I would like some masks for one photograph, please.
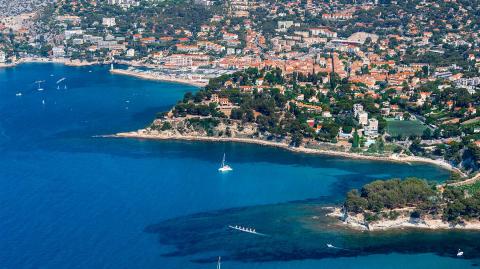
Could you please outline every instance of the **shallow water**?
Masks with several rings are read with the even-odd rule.
[[[408,236],[408,241],[394,241],[390,235],[379,236],[355,255],[321,249],[325,240],[360,248],[365,238],[347,235],[335,228],[326,230],[314,227],[326,219],[311,221],[318,204],[327,204],[340,201],[347,190],[378,178],[417,176],[440,181],[448,172],[429,165],[404,165],[391,163],[362,161],[294,153],[279,149],[231,143],[204,143],[97,138],[93,136],[140,128],[148,124],[158,111],[169,109],[184,93],[196,89],[184,85],[146,81],[109,74],[106,67],[74,68],[48,64],[30,64],[0,71],[0,268],[212,268],[216,263],[211,259],[219,253],[225,255],[224,268],[316,268],[326,266],[340,266],[344,268],[357,268],[355,264],[373,266],[405,264],[413,268],[426,264],[440,264],[447,268],[467,268],[473,261],[449,257],[450,249],[416,248],[417,235]],[[274,236],[260,242],[226,230],[223,224],[230,223],[231,213]],[[428,237],[424,241],[451,245],[455,253],[454,236],[441,234]],[[217,168],[224,152],[234,169],[233,173],[219,175]],[[476,257],[477,250],[468,241],[458,241],[469,249],[465,256]],[[477,233],[459,233],[458,238],[477,238]],[[45,80],[44,91],[37,91],[36,80]],[[312,198],[316,199],[307,205],[303,202],[289,203]],[[62,77],[66,79],[57,90],[56,82]],[[203,214],[200,224],[195,214]],[[151,230],[163,226],[167,231]],[[23,92],[21,97],[14,96],[18,92]]]

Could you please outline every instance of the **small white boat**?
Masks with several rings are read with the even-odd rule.
[[[218,170],[221,172],[228,172],[233,170],[234,169],[229,166],[230,165],[225,164],[225,152],[224,154],[221,167]]]
[[[20,97],[21,95],[22,97],[22,93],[18,92],[20,93],[16,93],[16,96]]]
[[[46,82],[44,81],[36,81],[35,83],[39,84],[38,85],[38,89],[36,90],[41,91],[43,91],[45,89],[41,88],[41,83]]]
[[[217,265],[217,269],[221,269],[221,258],[219,255]]]
[[[58,86],[57,84],[57,90],[61,89],[60,88],[59,84]]]
[[[331,244],[327,244],[325,245],[329,248],[334,248],[336,247]]]
[[[42,100],[42,104],[45,105],[45,100]]]
[[[465,254],[464,253],[460,248],[457,253],[457,257],[461,257]]]

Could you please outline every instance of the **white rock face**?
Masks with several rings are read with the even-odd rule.
[[[409,211],[402,212],[405,213],[394,220],[387,219],[383,219],[379,221],[371,222],[365,221],[363,214],[345,214],[341,208],[327,208],[333,210],[326,216],[334,217],[342,221],[342,223],[351,228],[361,230],[366,230],[373,231],[395,229],[411,228],[430,229],[457,229],[476,230],[480,230],[480,221],[476,220],[470,221],[466,221],[462,224],[453,225],[450,223],[442,221],[440,218],[433,218],[429,216],[422,218],[413,218],[409,217]]]

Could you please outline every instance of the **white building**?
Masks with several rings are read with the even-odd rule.
[[[111,27],[116,25],[115,18],[103,18],[102,20],[102,24],[107,27]]]
[[[69,39],[73,37],[74,36],[80,36],[84,34],[84,31],[81,29],[72,29],[68,30],[65,30],[65,39]]]
[[[470,78],[462,78],[455,81],[456,86],[460,88],[465,88],[471,94],[475,94],[476,90],[477,87],[480,86],[480,77],[474,77]]]
[[[337,37],[337,33],[330,30],[326,28],[310,28],[309,30],[313,37],[314,36],[323,36],[332,38],[336,38]]]
[[[135,50],[133,49],[128,49],[126,53],[126,57],[134,57],[135,55]]]
[[[0,63],[5,63],[6,61],[6,53],[4,51],[0,51]]]
[[[80,38],[75,38],[72,40],[72,44],[75,45],[80,45],[84,44],[84,40]]]
[[[208,6],[210,6],[214,4],[214,1],[210,0],[194,0],[194,3],[201,5]]]
[[[131,6],[137,6],[139,5],[139,1],[135,0],[108,0],[108,4],[115,5],[117,5],[123,8],[129,8]]]
[[[52,50],[52,56],[55,58],[61,58],[65,56],[65,52],[64,47],[60,46],[58,47],[53,47]]]
[[[365,136],[371,137],[375,137],[378,136],[378,120],[376,119],[369,119],[368,121],[368,125],[364,127],[364,132]]]
[[[331,118],[332,116],[331,112],[329,111],[323,111],[322,113],[322,117],[327,118]]]
[[[359,124],[364,125],[362,126],[366,126],[368,123],[368,113],[364,111],[360,111],[359,113],[358,111],[358,118]]]
[[[293,21],[278,21],[278,24],[277,31],[284,32],[285,32],[291,27],[295,24],[294,23]]]
[[[353,108],[354,116],[354,117],[358,117],[359,112],[363,112],[363,105],[359,104],[354,104]]]

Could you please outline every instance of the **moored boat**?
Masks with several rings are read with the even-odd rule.
[[[234,169],[232,168],[228,165],[225,162],[225,152],[224,154],[221,167],[218,170],[221,172],[226,172],[231,171]]]

